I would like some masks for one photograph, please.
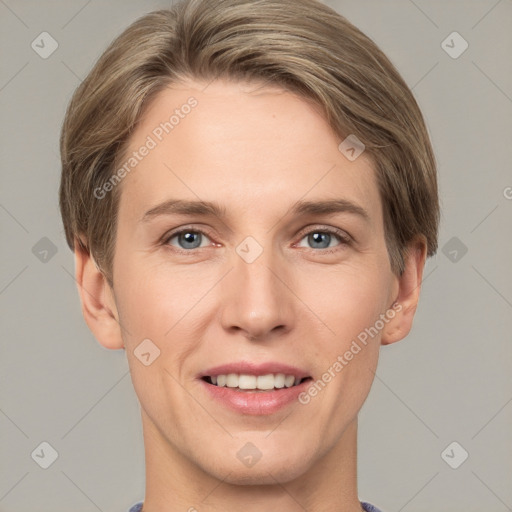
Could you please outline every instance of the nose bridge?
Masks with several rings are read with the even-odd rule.
[[[282,281],[286,282],[286,275],[280,276],[284,268],[283,262],[279,261],[280,256],[273,251],[271,246],[264,248],[253,239],[249,237],[237,246],[233,260],[234,268],[229,274],[225,290],[224,315],[224,327],[228,329],[238,328],[251,338],[261,338],[277,327],[288,328],[291,320],[290,295]]]

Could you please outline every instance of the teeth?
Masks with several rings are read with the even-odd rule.
[[[274,375],[274,387],[279,389],[284,387],[285,385],[285,375],[281,373],[277,373],[279,374]]]
[[[270,390],[275,388],[279,389],[284,387],[288,388],[299,384],[302,379],[294,376],[295,375],[286,375],[281,373],[261,375],[259,376],[244,374],[238,374],[233,373],[224,375],[210,376],[212,383],[220,387],[238,388],[244,390],[253,390],[257,389],[262,390]]]
[[[237,374],[228,374],[226,377],[226,387],[231,387],[231,388],[235,387],[239,387],[238,386],[239,379]]]
[[[273,374],[270,374],[266,375],[258,376],[256,380],[256,385],[257,389],[265,390],[274,389],[275,378]],[[239,379],[242,380],[242,377]],[[241,384],[240,387],[242,387]]]
[[[289,387],[293,386],[295,381],[295,377],[292,375],[287,375],[285,378],[285,387]]]
[[[256,389],[257,387],[257,376],[251,375],[234,375],[237,379],[237,386],[230,386],[233,387],[238,387],[241,389]]]

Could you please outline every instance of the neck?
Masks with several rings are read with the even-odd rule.
[[[282,482],[275,480],[269,483],[245,485],[231,484],[225,481],[229,476],[229,470],[224,481],[204,471],[197,462],[176,449],[162,434],[142,409],[142,419],[145,449],[146,473],[146,488],[143,512],[212,512],[222,510],[242,510],[246,512],[259,512],[263,510],[279,510],[283,512],[295,512],[299,510],[307,510],[311,512],[330,511],[343,512],[358,512],[362,511],[357,494],[357,419],[350,423],[336,444],[325,453],[320,455],[305,473],[290,481]]]

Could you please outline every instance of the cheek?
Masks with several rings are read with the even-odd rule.
[[[385,284],[375,275],[345,275],[337,280],[334,278],[316,306],[324,315],[322,319],[332,332],[322,339],[318,337],[312,359],[317,362],[315,366],[317,379],[307,393],[311,397],[303,396],[304,403],[310,401],[319,421],[318,428],[322,429],[326,439],[334,442],[340,432],[339,427],[354,418],[369,393],[377,365],[380,345],[380,333],[371,330],[385,307]]]
[[[125,328],[125,335],[132,339],[133,343],[141,337],[160,339],[165,339],[166,335],[173,326],[186,312],[194,295],[182,290],[186,284],[179,272],[163,265],[152,265],[145,261],[144,254],[139,255],[135,253],[117,261],[116,274],[117,280],[115,284],[116,292],[116,301],[120,318]]]
[[[315,279],[316,284],[325,286],[316,288],[316,292],[309,295],[311,309],[316,312],[320,318],[321,331],[325,335],[317,336],[312,360],[317,361],[316,374],[322,382],[317,386],[319,393],[323,395],[330,410],[343,410],[345,415],[352,405],[356,410],[368,394],[377,364],[380,344],[380,332],[375,331],[376,322],[386,309],[387,287],[386,275],[377,271],[363,272],[355,268],[350,271],[337,272],[322,280]],[[329,391],[324,395],[323,391],[324,385]]]
[[[184,363],[190,360],[192,355],[197,352],[202,339],[203,326],[211,320],[211,310],[206,307],[208,300],[207,292],[217,282],[209,271],[203,280],[191,267],[179,269],[162,263],[152,264],[135,257],[131,260],[128,259],[119,266],[119,280],[116,299],[120,321],[123,328],[123,337],[135,387],[151,384],[152,391],[146,398],[150,401],[154,400],[154,389],[163,389],[161,379],[168,380],[163,387],[169,387],[172,382],[172,376],[181,380],[188,367]],[[155,360],[145,367],[141,354],[150,352],[150,356],[145,359]],[[138,389],[142,397],[147,392],[143,389]]]
[[[315,312],[324,330],[334,342],[331,348],[336,350],[341,349],[362,331],[374,324],[379,315],[384,312],[387,306],[386,301],[389,292],[387,278],[384,274],[367,269],[345,268],[337,270],[331,269],[323,275],[317,274],[309,279],[302,289],[302,296],[305,304],[310,306],[311,310]]]
[[[190,315],[186,315],[198,300],[199,290],[183,293],[183,277],[170,269],[157,268],[135,260],[125,261],[119,268],[119,283],[116,298],[120,320],[124,329],[123,334],[133,385],[137,395],[146,412],[155,422],[158,418],[158,412],[167,407],[169,402],[178,404],[181,387],[175,385],[176,380],[181,381],[182,362],[198,347],[194,344],[195,337],[190,335],[188,330]]]

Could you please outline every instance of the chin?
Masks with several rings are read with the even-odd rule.
[[[253,468],[247,471],[234,470],[226,478],[221,475],[216,477],[229,484],[242,486],[247,485],[275,485],[276,483],[285,484],[294,480],[305,472],[296,467],[293,468],[273,467],[271,468],[261,468],[257,471]]]
[[[226,464],[218,465],[213,468],[209,468],[203,467],[203,469],[215,478],[229,484],[236,485],[275,485],[276,483],[285,484],[296,479],[308,471],[312,461],[304,454],[295,452],[291,458],[289,454],[282,454],[278,453],[274,454],[272,458],[262,456],[260,460],[251,467],[246,466],[235,457],[233,464]]]

